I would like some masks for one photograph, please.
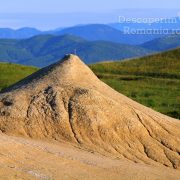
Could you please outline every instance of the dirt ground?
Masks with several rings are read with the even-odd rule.
[[[98,180],[101,179],[120,180],[133,179],[142,179],[171,180],[169,179],[175,180],[180,178],[180,170],[175,170],[161,166],[155,167],[148,165],[136,163],[131,162],[127,160],[119,160],[109,156],[106,156],[78,148],[70,144],[55,142],[53,143],[16,137],[12,137],[2,134],[0,137],[0,179],[4,180],[21,179],[27,180],[27,179],[64,180],[79,179],[77,180],[92,179]]]

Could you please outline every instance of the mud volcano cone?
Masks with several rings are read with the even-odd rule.
[[[120,94],[99,80],[89,68],[75,55],[67,55],[64,59],[54,64],[42,69],[14,85],[10,87],[0,94],[0,130],[4,133],[10,135],[23,136],[38,139],[45,139],[61,141],[65,141],[90,150],[105,154],[110,154],[118,158],[127,159],[131,161],[155,165],[163,165],[175,168],[179,168],[180,164],[180,121],[163,115],[133,101],[125,96]]]

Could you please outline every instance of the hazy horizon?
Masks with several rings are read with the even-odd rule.
[[[177,16],[180,11],[180,0],[174,0],[173,3],[166,0],[154,1],[156,0],[146,0],[148,1],[140,0],[135,0],[130,3],[117,0],[113,0],[110,2],[106,2],[102,0],[95,1],[95,0],[88,2],[81,0],[71,1],[73,0],[67,0],[64,2],[56,0],[32,0],[28,2],[23,0],[8,0],[1,2],[0,11],[0,28],[11,28],[16,29],[24,27],[33,27],[42,30],[48,30],[63,27],[73,26],[79,24],[102,23],[106,24],[109,23],[114,23],[118,22],[119,16],[134,17],[158,17],[162,18],[173,17]]]

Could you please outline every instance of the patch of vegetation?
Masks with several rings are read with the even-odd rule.
[[[162,53],[141,58],[133,60],[120,61],[116,62],[112,62],[100,63],[93,65],[90,66],[94,72],[98,73],[99,75],[103,74],[120,75],[126,75],[145,76],[149,77],[166,78],[180,78],[180,70],[179,72],[180,66],[180,48],[175,50]]]
[[[36,71],[39,68],[34,67],[18,65],[9,63],[0,63],[0,91],[5,88],[6,88],[11,85],[15,83],[20,80]]]

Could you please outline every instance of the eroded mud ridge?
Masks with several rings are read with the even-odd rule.
[[[180,121],[161,114],[141,105],[118,93],[99,80],[87,66],[76,56],[72,55],[68,55],[61,61],[43,69],[7,89],[6,91],[0,94],[0,129],[4,134],[37,138],[70,142],[86,149],[104,154],[108,153],[120,159],[127,159],[136,162],[154,165],[162,165],[178,169],[180,166]]]

